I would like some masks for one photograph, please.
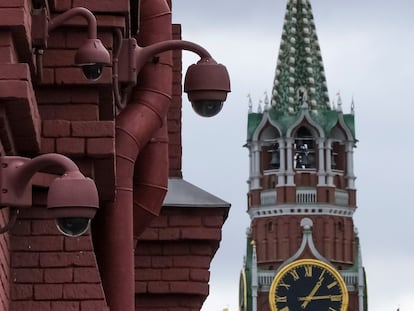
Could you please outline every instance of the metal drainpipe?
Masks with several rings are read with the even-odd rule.
[[[172,61],[171,52],[161,54],[155,59],[145,65],[141,71],[138,78],[139,83],[133,91],[131,99],[116,119],[116,173],[115,200],[104,207],[97,221],[97,232],[93,232],[99,268],[107,301],[111,311],[135,311],[135,298],[134,257],[135,239],[146,227],[151,220],[159,214],[168,187],[168,146],[166,118],[172,95]],[[140,33],[137,39],[140,46],[145,46],[157,42],[171,39],[171,9],[165,0],[141,0]]]

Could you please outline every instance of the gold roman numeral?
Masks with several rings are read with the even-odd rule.
[[[290,271],[289,272],[293,278],[295,282],[296,281],[299,280],[300,277],[299,276],[298,271],[297,273],[296,269],[294,269]]]
[[[310,265],[305,265],[304,267],[305,273],[305,277],[312,277],[312,272],[313,272],[312,268],[314,268]]]
[[[282,296],[284,297],[278,296],[276,298],[276,302],[279,303],[286,303],[287,301],[287,296]]]
[[[284,283],[284,281],[280,281],[282,282],[278,285],[283,287],[287,290],[289,290],[291,285]]]
[[[330,289],[337,285],[338,283],[339,282],[335,281],[333,282],[328,285],[327,286],[328,289]]]
[[[282,311],[289,311],[289,307],[287,306],[281,309],[279,310]]]
[[[332,295],[330,298],[331,301],[333,301],[337,302],[342,300],[342,295]]]

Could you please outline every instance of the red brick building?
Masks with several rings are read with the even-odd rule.
[[[15,224],[10,231],[0,235],[0,310],[11,311],[29,310],[38,311],[97,311],[105,310],[118,311],[120,305],[124,310],[200,310],[209,290],[209,266],[221,239],[221,228],[228,214],[229,204],[183,180],[181,170],[181,102],[182,85],[181,52],[165,53],[151,60],[143,69],[138,78],[138,84],[129,94],[126,107],[119,101],[113,65],[104,67],[100,80],[90,81],[84,77],[81,69],[74,64],[75,53],[87,36],[87,24],[81,16],[69,19],[61,26],[48,33],[47,48],[38,48],[32,43],[33,11],[48,7],[53,18],[75,7],[84,7],[93,12],[97,21],[97,36],[115,59],[120,32],[124,37],[132,37],[139,28],[138,43],[144,45],[171,38],[180,38],[181,28],[177,25],[171,25],[171,1],[157,0],[126,0],[110,1],[98,0],[2,0],[0,6],[0,156],[15,155],[32,158],[40,154],[55,153],[63,154],[73,160],[84,174],[95,181],[99,193],[100,207],[89,231],[79,237],[68,237],[59,232],[53,218],[45,207],[48,187],[59,172],[53,166],[33,176],[33,207],[21,209]],[[121,157],[122,132],[138,132],[134,138],[137,146],[129,168],[122,172],[117,163]],[[142,98],[147,90],[159,87],[161,76],[165,90],[156,90],[167,104],[157,108],[149,107]],[[3,227],[9,220],[9,208],[3,207],[0,211],[0,223]],[[153,32],[160,15],[164,20],[162,34]],[[130,192],[128,204],[120,200],[122,191]],[[125,259],[124,255],[135,250],[134,257]],[[156,120],[150,126],[144,127],[147,120]],[[151,184],[152,178],[162,181],[157,185]],[[114,213],[113,208],[128,212]],[[168,177],[163,179],[156,174]]]

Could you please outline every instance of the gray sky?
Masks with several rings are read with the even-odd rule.
[[[358,209],[354,218],[361,239],[363,260],[367,272],[369,308],[376,311],[412,311],[414,307],[414,246],[412,183],[413,168],[410,163],[414,149],[409,141],[414,131],[413,113],[414,53],[414,0],[368,0],[311,0],[325,68],[331,101],[335,99],[335,94],[340,91],[345,112],[349,112],[352,96],[356,103],[356,132],[359,142],[354,155],[358,194]],[[248,153],[245,148],[248,100],[246,95],[251,94],[255,108],[266,92],[271,92],[286,4],[286,0],[259,0],[254,2],[243,0],[173,0],[174,22],[183,24],[183,38],[200,44],[209,50],[217,61],[226,65],[231,77],[232,91],[221,113],[214,118],[204,119],[194,114],[189,104],[185,105],[183,117],[183,173],[185,179],[231,203],[232,208],[223,230],[223,239],[212,265],[210,294],[202,311],[221,311],[226,306],[231,311],[238,311],[238,279],[245,252],[245,233],[250,221],[246,212],[246,198],[249,167]],[[196,56],[184,52],[186,65],[199,60]]]

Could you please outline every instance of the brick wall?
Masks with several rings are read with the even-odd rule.
[[[103,311],[107,310],[106,304],[94,253],[90,234],[74,238],[64,236],[57,230],[54,220],[49,218],[45,208],[32,208],[21,211],[19,218],[12,231],[11,246],[11,278],[12,282],[11,291],[12,304],[10,310],[15,311],[31,310],[54,311],[68,310],[73,311]]]
[[[84,174],[95,179],[101,200],[111,199],[113,195],[114,173],[114,121],[111,68],[105,68],[101,79],[92,83],[83,77],[81,70],[74,65],[74,55],[86,36],[85,20],[77,17],[67,22],[68,27],[61,27],[49,34],[48,47],[42,59],[43,67],[38,67],[32,56],[30,22],[31,0],[7,0],[0,3],[0,95],[2,99],[0,107],[0,121],[1,155],[17,154],[32,157],[40,153],[56,152],[72,157]],[[35,207],[21,211],[18,221],[10,235],[10,244],[8,234],[0,236],[0,310],[90,311],[107,309],[90,234],[75,238],[64,237],[58,230],[45,211],[45,185],[41,183],[34,188]],[[59,0],[49,1],[53,14],[81,5],[103,12],[116,11],[113,15],[97,15],[99,28],[98,36],[109,50],[113,46],[111,27],[125,28],[125,17],[116,14],[127,11],[129,1],[117,1],[117,8],[111,2],[81,1],[77,4]],[[1,210],[0,223],[5,212]]]
[[[10,269],[9,246],[9,234],[2,234],[0,237],[0,310],[9,310],[10,294],[10,287],[9,283],[10,279]],[[8,218],[9,214],[7,209],[0,209],[0,226],[4,226],[8,222]]]
[[[228,212],[228,208],[211,208],[189,207],[185,208],[173,207],[164,207],[161,214],[140,237],[135,257],[136,305],[136,311],[153,310],[165,310],[172,307],[174,310],[199,311],[209,292],[210,263],[219,245],[221,238],[221,229]]]
[[[29,65],[18,62],[27,60],[30,56],[28,33],[29,25],[26,13],[30,10],[25,0],[5,0],[0,3],[0,118],[0,155],[13,154],[19,151],[23,153],[39,149],[40,141],[40,123],[31,81]],[[10,244],[9,233],[0,234],[0,310],[10,310],[10,283],[12,279],[10,268]],[[9,217],[9,210],[4,208],[0,210],[0,227],[8,223]],[[25,124],[14,124],[10,121],[18,119],[26,120]],[[11,105],[15,108],[14,112],[10,109]],[[19,109],[19,114],[15,113]]]
[[[115,179],[114,164],[115,141],[114,126],[115,111],[113,101],[111,67],[104,68],[102,79],[92,82],[83,77],[81,69],[74,65],[74,55],[86,36],[86,24],[83,18],[75,18],[67,21],[66,26],[55,29],[49,36],[48,46],[42,57],[42,69],[36,62],[32,52],[31,41],[30,16],[32,0],[0,0],[0,154],[33,157],[39,154],[54,152],[63,154],[74,160],[84,174],[93,178],[97,185],[101,201],[113,200]],[[33,208],[21,210],[17,223],[10,234],[0,235],[0,310],[11,311],[29,310],[38,311],[103,311],[107,309],[90,233],[76,238],[65,237],[57,229],[45,208],[46,190],[51,180],[38,175],[34,178],[33,199]],[[229,208],[187,208],[169,207],[163,209],[161,215],[144,233],[138,245],[136,261],[136,298],[137,310],[163,310],[167,307],[176,310],[199,310],[208,293],[209,269],[211,260],[218,247],[221,236],[221,229]],[[53,17],[75,6],[83,6],[93,11],[98,21],[98,37],[112,54],[114,26],[127,33],[130,0],[48,0]],[[182,90],[181,51],[174,51],[173,101],[168,114],[170,177],[182,178],[181,147],[181,96]],[[176,40],[182,35],[180,25],[173,25],[173,35]],[[7,210],[3,208],[0,212],[0,225],[7,220]]]
[[[182,116],[182,54],[181,50],[175,50],[173,53],[173,91],[172,102],[168,114],[168,121],[169,155],[169,176],[182,178],[182,139],[181,132],[182,126],[181,122]],[[173,25],[172,29],[173,35],[173,39],[181,39],[181,25]]]
[[[270,220],[266,218],[257,218],[252,223],[253,240],[257,241],[257,261],[264,266],[274,266],[280,264],[284,258],[288,258],[294,254],[300,246],[302,239],[302,232],[300,224],[303,217],[292,215],[290,216],[280,217]],[[338,216],[310,216],[314,224],[313,237],[316,247],[324,257],[333,262],[338,264],[339,270],[349,268],[353,265],[353,260],[356,256],[355,251],[355,234],[352,219]],[[273,230],[269,230],[269,222],[273,225]]]

